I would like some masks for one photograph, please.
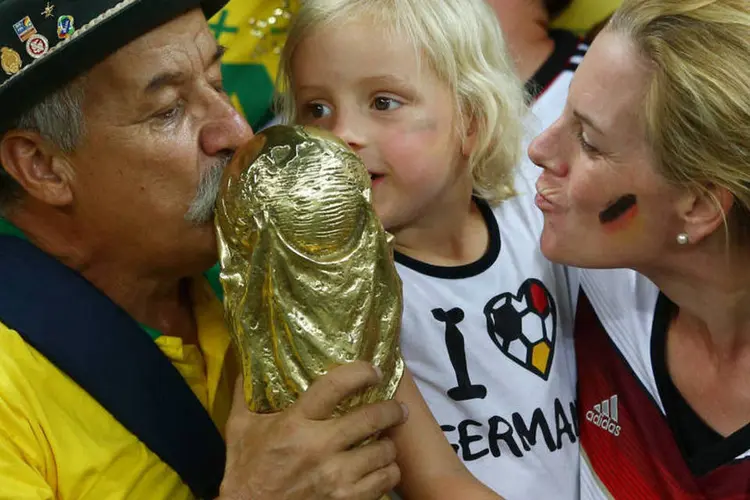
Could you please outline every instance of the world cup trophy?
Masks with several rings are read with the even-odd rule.
[[[358,156],[344,143],[330,133],[315,128],[279,125],[264,130],[237,152],[225,171],[215,211],[226,318],[243,367],[245,400],[250,411],[264,413],[280,411],[292,404],[316,379],[335,366],[356,360],[365,360],[380,368],[384,376],[381,383],[343,401],[334,414],[339,415],[360,405],[392,398],[403,374],[404,366],[398,342],[402,311],[402,286],[393,262],[393,237],[385,232],[370,203],[371,191],[370,177]]]

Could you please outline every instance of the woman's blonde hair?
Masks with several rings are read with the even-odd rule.
[[[627,36],[653,69],[653,75],[644,104],[647,132],[658,167],[665,178],[677,185],[701,191],[711,196],[710,188],[716,186],[727,188],[736,198],[732,214],[738,227],[748,229],[750,206],[750,3],[746,0],[626,0],[604,30]]]
[[[366,19],[392,36],[398,36],[408,41],[416,52],[454,93],[461,135],[467,122],[473,126],[476,134],[475,146],[468,162],[476,194],[494,205],[513,195],[513,173],[521,158],[526,106],[523,85],[516,75],[494,12],[481,0],[302,0],[299,11],[291,27],[282,54],[277,84],[277,105],[279,113],[289,122],[295,121],[295,105],[293,93],[291,64],[296,48],[312,31],[354,20]]]

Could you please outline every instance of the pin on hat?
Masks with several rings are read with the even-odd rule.
[[[71,37],[75,31],[74,22],[73,16],[69,15],[63,15],[58,18],[57,25],[57,35],[59,39],[63,40],[67,39]]]
[[[42,16],[43,14],[45,18],[49,18],[53,17],[53,13],[55,8],[55,5],[51,4],[52,3],[48,2],[47,3],[43,11],[42,12]]]
[[[0,47],[0,66],[7,75],[13,75],[19,72],[22,66],[22,60],[19,54],[13,49],[6,47]]]
[[[42,35],[37,33],[31,36],[28,40],[26,44],[26,51],[32,58],[37,59],[46,55],[49,50],[49,42],[47,38]]]
[[[17,22],[13,26],[14,30],[17,35],[22,42],[25,42],[31,38],[37,31],[34,25],[29,16],[27,16]]]

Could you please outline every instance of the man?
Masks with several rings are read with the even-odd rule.
[[[196,0],[61,0],[43,5],[27,0],[0,0],[0,125],[0,284],[0,498],[25,499],[179,498],[263,499],[375,499],[398,484],[406,498],[496,498],[463,468],[428,412],[409,375],[405,376],[396,397],[409,408],[393,401],[370,405],[339,419],[330,419],[334,406],[351,394],[379,381],[377,372],[364,362],[341,367],[322,378],[289,410],[275,415],[253,415],[245,410],[220,303],[205,276],[217,259],[212,217],[217,181],[234,150],[252,137],[252,131],[222,90],[220,52],[206,21],[222,3]],[[388,435],[360,448],[354,445],[383,430]]]
[[[559,44],[556,39],[557,31],[550,31],[550,22],[571,4],[573,0],[487,0],[489,4],[495,11],[508,44],[512,57],[516,63],[518,75],[526,81],[532,78],[554,52]]]
[[[534,115],[542,121],[540,130],[554,121],[560,114],[567,96],[567,89],[573,73],[585,53],[587,46],[582,43],[578,36],[569,31],[550,28],[550,22],[570,6],[573,0],[487,0],[495,11],[505,36],[519,75],[526,83],[527,92],[534,99],[533,106]]]

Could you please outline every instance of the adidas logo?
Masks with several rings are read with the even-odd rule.
[[[609,398],[594,406],[593,410],[589,410],[586,414],[586,420],[616,436],[620,435],[621,428],[618,424],[618,395],[614,395]]]

